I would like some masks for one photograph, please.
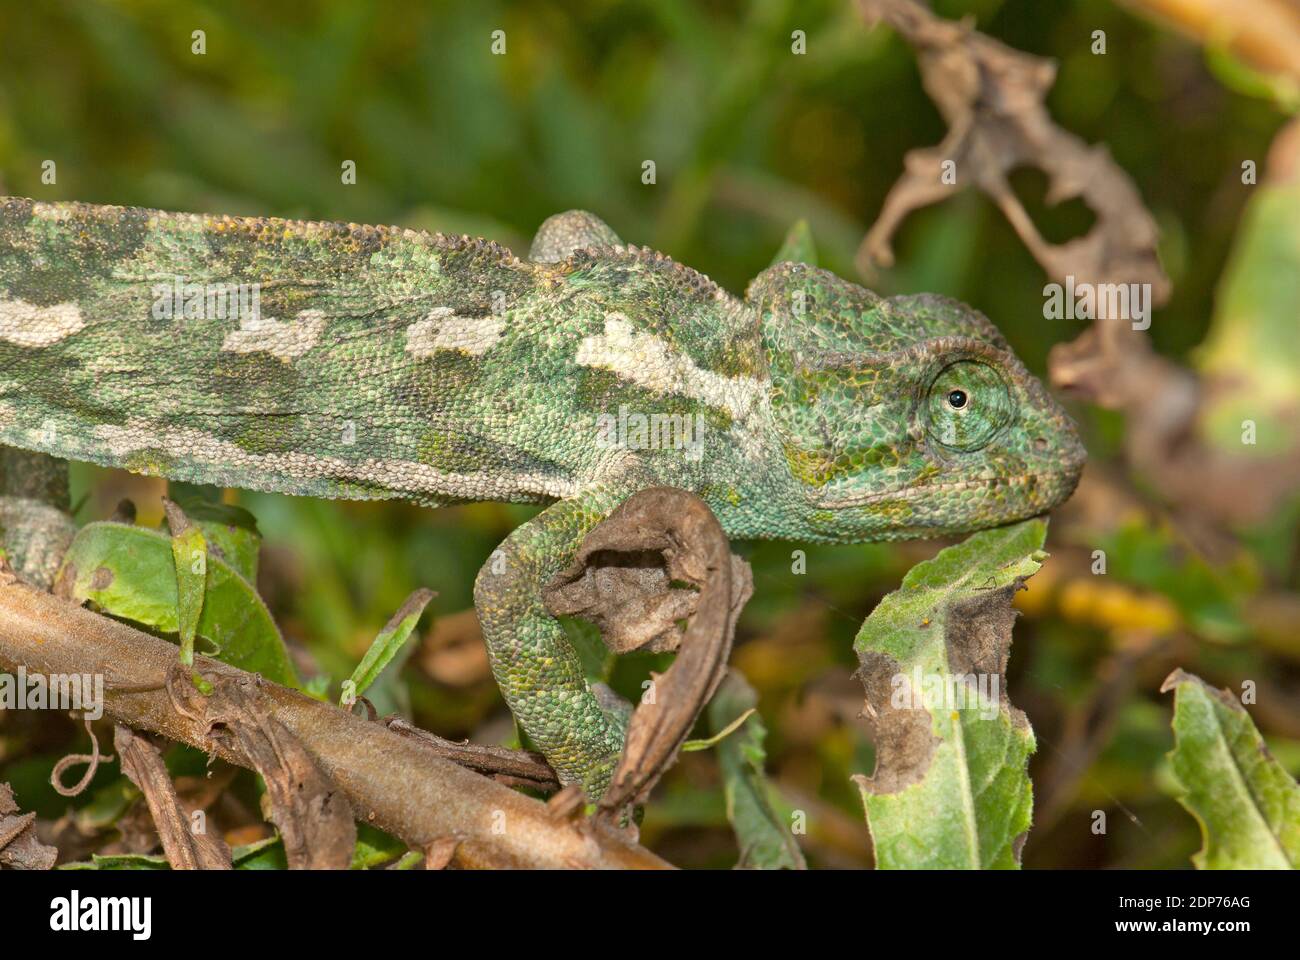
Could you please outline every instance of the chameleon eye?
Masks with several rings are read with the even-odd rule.
[[[950,365],[940,372],[930,387],[927,409],[929,420],[928,427],[931,437],[944,446],[962,452],[971,452],[986,446],[1000,430],[1010,422],[1013,411],[1009,391],[1000,373],[991,365],[977,360],[962,360]]]

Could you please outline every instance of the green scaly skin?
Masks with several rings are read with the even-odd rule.
[[[694,491],[710,505],[731,537],[850,542],[946,535],[998,525],[1047,511],[1071,494],[1085,458],[1073,425],[982,314],[934,295],[884,299],[806,263],[780,262],[753,280],[743,301],[657,252],[626,246],[595,216],[575,211],[546,221],[526,261],[489,242],[380,227],[197,215],[10,198],[0,201],[0,444],[180,480],[320,497],[408,499],[431,506],[486,499],[552,504],[509,537],[478,574],[475,596],[495,675],[514,714],[563,779],[601,794],[623,746],[627,712],[593,691],[561,626],[541,605],[540,587],[570,561],[583,535],[618,503],[647,484],[667,484]],[[226,307],[205,295],[220,285],[257,284],[259,303],[241,312],[228,286]],[[158,309],[179,278],[182,285],[177,317]]]

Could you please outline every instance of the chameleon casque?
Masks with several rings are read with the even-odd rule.
[[[885,299],[807,263],[779,262],[753,279],[743,301],[658,252],[626,245],[598,218],[577,210],[546,221],[525,260],[494,243],[387,227],[166,213],[142,208],[0,200],[0,444],[185,481],[329,498],[404,498],[429,506],[486,500],[550,504],[509,536],[477,576],[475,600],[496,678],[515,716],[564,781],[582,783],[593,798],[603,792],[623,746],[627,711],[586,678],[563,627],[543,606],[540,588],[571,560],[584,534],[634,491],[658,483],[692,490],[708,503],[730,537],[854,543],[970,532],[1046,512],[1071,494],[1086,457],[1072,423],[985,317],[960,303],[930,294]],[[236,292],[256,290],[252,308]]]

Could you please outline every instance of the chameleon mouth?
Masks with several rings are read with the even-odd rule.
[[[833,509],[863,507],[888,502],[910,501],[939,494],[954,493],[971,490],[988,490],[1005,488],[1009,491],[1022,491],[1028,487],[1032,503],[1039,507],[1039,512],[1046,511],[1064,502],[1074,490],[1081,472],[1081,466],[1073,469],[1052,470],[1005,477],[1000,476],[978,477],[935,484],[914,485],[864,495],[817,500],[819,506]]]

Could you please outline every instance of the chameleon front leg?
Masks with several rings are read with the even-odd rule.
[[[514,531],[491,556],[475,580],[475,601],[494,675],[515,717],[565,783],[581,783],[591,800],[597,800],[607,787],[625,742],[627,713],[601,701],[585,677],[577,655],[561,623],[546,610],[541,595],[543,586],[572,560],[584,536],[626,496],[604,486],[554,504]]]

